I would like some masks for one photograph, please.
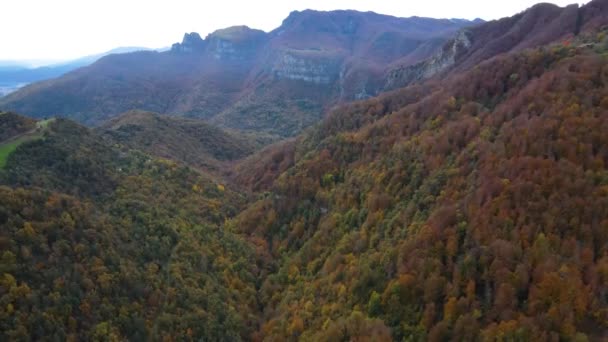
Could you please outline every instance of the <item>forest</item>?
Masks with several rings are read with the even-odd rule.
[[[245,204],[246,198],[205,175],[169,160],[154,158],[137,151],[122,151],[107,145],[89,130],[65,119],[51,123],[43,139],[23,144],[11,155],[1,175],[0,200],[0,242],[1,250],[0,323],[2,340],[147,340],[151,338],[184,340],[192,336],[213,340],[245,337],[254,328],[256,266],[249,263],[253,251],[241,238],[220,229],[227,217],[232,216]]]
[[[608,30],[588,31],[566,41],[498,55],[465,71],[446,74],[368,99],[337,106],[319,123],[298,136],[263,148],[264,136],[241,136],[187,119],[165,118],[153,113],[131,112],[93,130],[63,117],[39,122],[14,113],[0,113],[0,154],[7,150],[0,165],[0,340],[121,341],[601,341],[608,336]]]
[[[608,123],[606,113],[608,107],[606,46],[603,33],[573,44],[559,44],[500,57],[482,64],[468,72],[437,82],[429,82],[336,110],[319,127],[294,142],[265,151],[267,163],[257,168],[249,160],[235,178],[247,187],[266,194],[239,215],[232,225],[254,244],[264,280],[258,294],[264,308],[262,326],[255,336],[258,340],[363,341],[401,340],[570,341],[601,340],[607,330],[608,238]]]

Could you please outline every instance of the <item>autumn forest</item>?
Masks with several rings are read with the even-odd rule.
[[[324,110],[314,124],[299,126],[292,123],[313,120],[296,116],[287,125],[298,132],[281,135],[281,120],[294,104],[259,104],[270,98],[248,98],[259,113],[280,108],[282,116],[256,117],[257,123],[269,129],[246,128],[190,115],[159,114],[136,108],[89,127],[80,112],[52,117],[33,115],[0,101],[0,176],[0,340],[11,341],[479,341],[602,341],[608,338],[608,1],[596,0],[576,9],[539,5],[515,17],[489,22],[465,32],[471,44],[446,37],[430,59],[409,64],[407,84],[355,100],[329,97],[309,108],[302,104],[294,115]],[[65,75],[66,79],[30,87],[15,95],[20,104],[37,105],[41,94],[66,91],[60,85],[83,75],[87,70]],[[557,35],[525,23],[564,19],[575,14],[576,31]],[[320,92],[300,78],[280,96],[312,96]],[[505,52],[481,41],[498,37],[513,44]],[[450,59],[450,65],[428,76],[429,65]]]

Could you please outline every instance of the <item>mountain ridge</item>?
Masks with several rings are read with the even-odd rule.
[[[307,12],[293,12],[279,28],[269,33],[242,27],[234,27],[213,32],[203,39],[197,33],[186,34],[182,42],[174,44],[170,52],[158,53],[138,53],[106,57],[91,66],[73,72],[61,78],[32,85],[0,100],[0,106],[37,116],[63,115],[88,124],[97,124],[120,113],[135,109],[207,119],[213,123],[228,128],[253,131],[265,131],[278,137],[292,136],[318,121],[326,109],[342,99],[364,98],[374,95],[385,63],[410,55],[413,62],[429,56],[451,33],[470,22],[416,18],[400,18],[360,12]]]
[[[482,25],[461,30],[455,38],[446,43],[440,52],[428,60],[413,65],[399,66],[395,67],[387,73],[385,88],[389,90],[398,88],[436,75],[440,76],[452,70],[456,72],[464,71],[483,61],[506,52],[516,52],[528,48],[533,48],[561,40],[566,41],[570,40],[580,33],[592,29],[596,18],[606,21],[601,7],[594,11],[594,7],[605,6],[604,0],[594,0],[582,6],[575,4],[563,7],[548,3],[540,3],[514,16],[488,22]]]

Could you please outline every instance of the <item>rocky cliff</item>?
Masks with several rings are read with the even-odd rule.
[[[315,84],[330,84],[336,81],[340,75],[340,66],[342,59],[334,57],[320,56],[310,52],[286,51],[281,51],[277,59],[273,69],[273,74],[278,78],[282,78],[292,80],[302,81]]]
[[[390,90],[406,86],[416,81],[426,79],[453,66],[456,62],[459,56],[466,52],[471,46],[471,31],[463,28],[456,37],[448,42],[438,54],[425,61],[413,65],[403,66],[389,71],[386,80],[385,89]]]
[[[171,49],[172,52],[187,53],[191,53],[204,51],[206,45],[204,40],[200,36],[197,32],[190,33],[186,33],[183,38],[182,43],[174,43]]]

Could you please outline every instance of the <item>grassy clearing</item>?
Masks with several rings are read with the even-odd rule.
[[[0,169],[3,169],[6,165],[8,157],[21,145],[24,143],[42,138],[42,134],[37,134],[33,135],[27,135],[3,144],[0,144]]]
[[[50,119],[37,122],[37,130],[38,130],[36,134],[29,134],[3,144],[0,144],[0,169],[3,169],[6,165],[8,158],[20,145],[24,143],[42,138],[42,134],[44,130],[48,128],[49,124],[55,119]]]
[[[39,129],[46,129],[49,125],[51,123],[56,120],[54,119],[56,118],[52,118],[50,119],[39,121],[36,123],[36,127]]]
[[[0,146],[0,169],[4,168],[6,165],[7,160],[9,155],[16,150],[18,146],[28,140],[26,139],[20,139],[1,145]]]

